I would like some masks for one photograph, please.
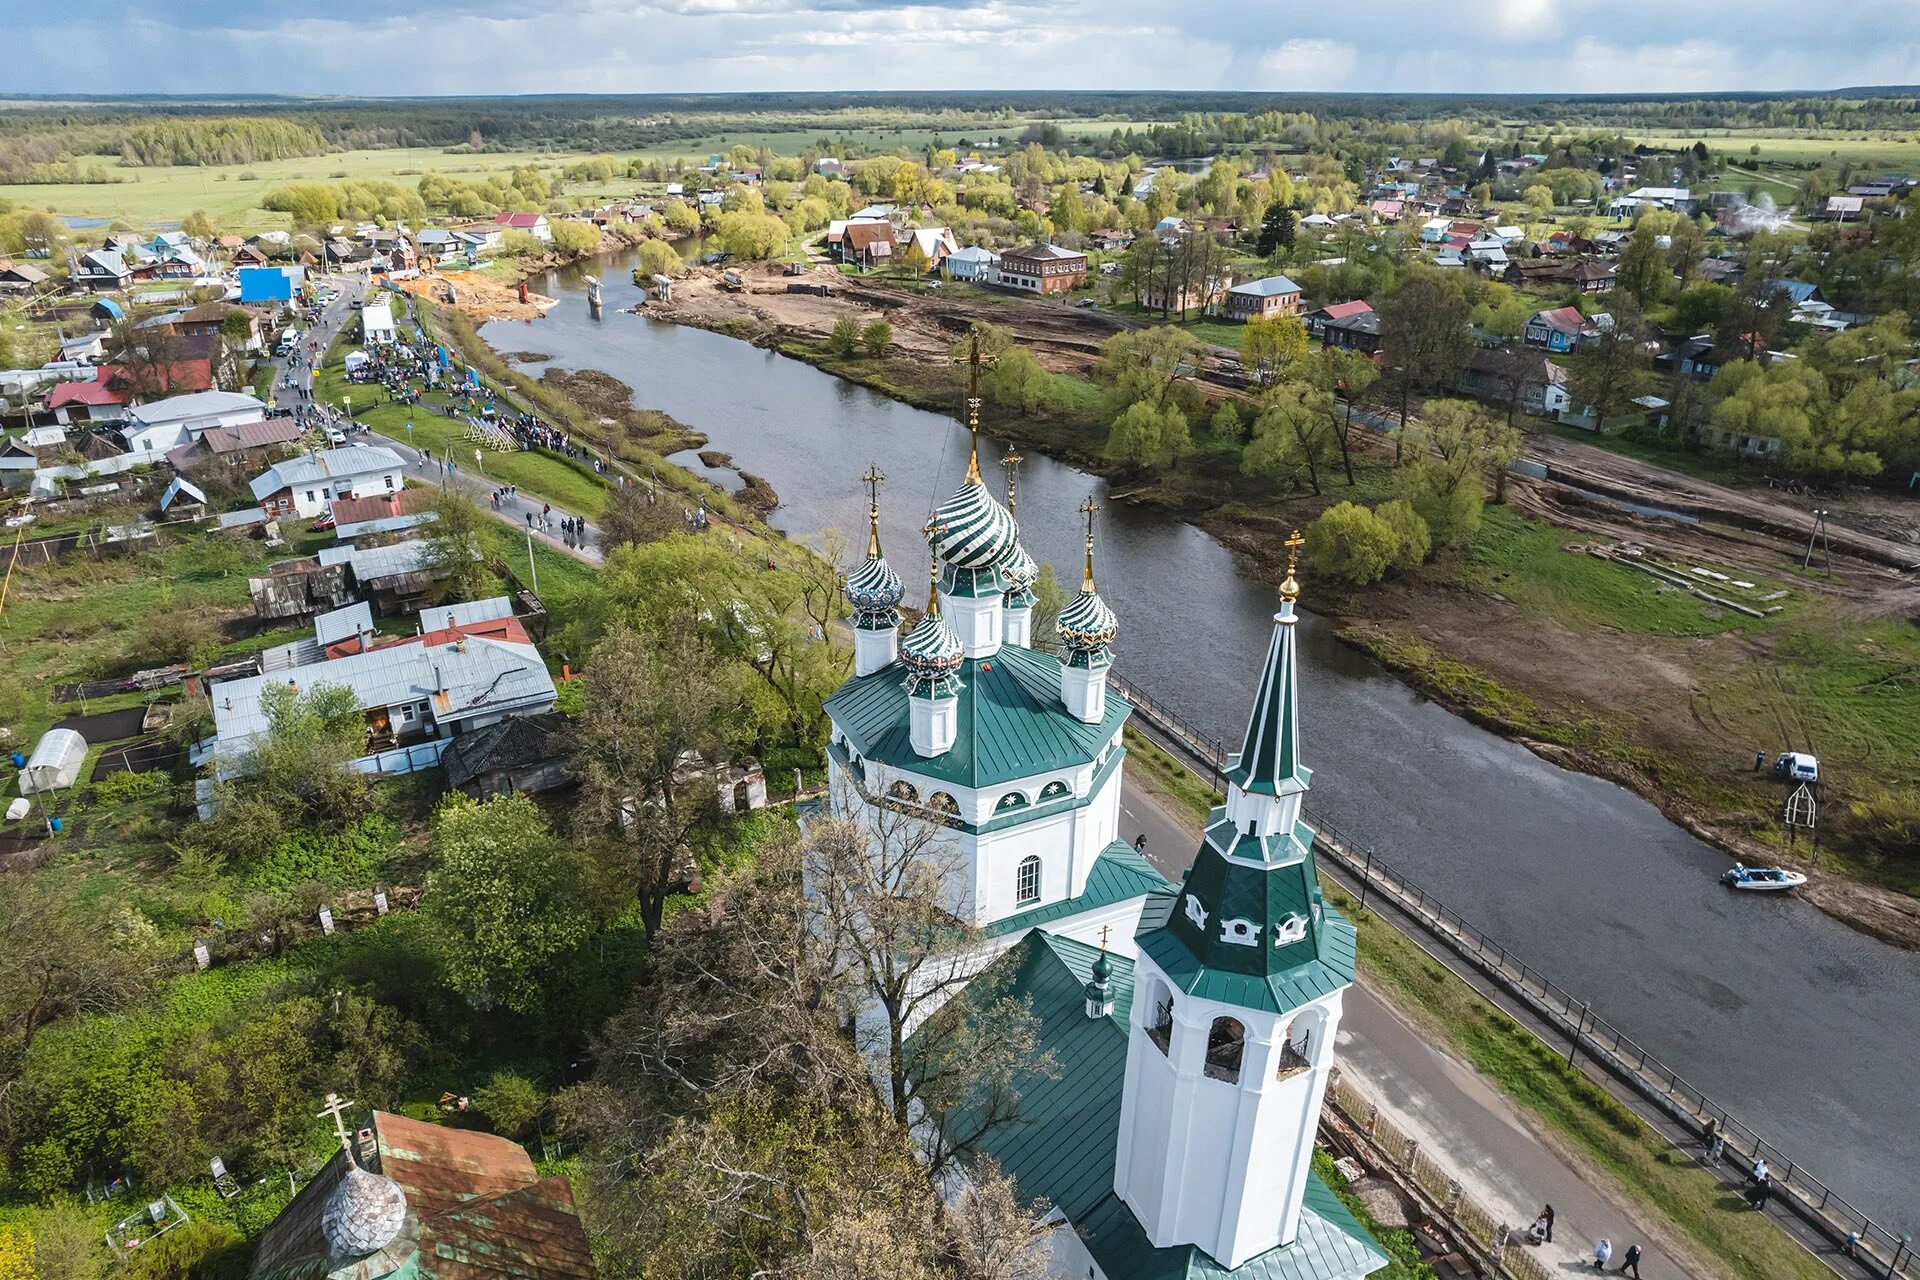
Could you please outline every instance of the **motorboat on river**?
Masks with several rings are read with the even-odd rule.
[[[1808,878],[1803,874],[1777,867],[1769,868],[1751,868],[1738,863],[1722,875],[1721,882],[1734,889],[1759,892],[1778,892],[1791,890],[1804,885]]]

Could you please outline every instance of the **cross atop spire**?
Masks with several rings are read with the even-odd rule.
[[[329,1092],[325,1096],[325,1105],[320,1111],[315,1113],[316,1118],[331,1116],[341,1147],[351,1155],[351,1141],[343,1117],[347,1110],[354,1104],[349,1100],[343,1100],[337,1093]]]
[[[867,557],[870,561],[881,558],[881,551],[878,532],[878,513],[877,500],[878,486],[887,479],[878,469],[876,465],[870,464],[867,472],[862,475],[861,479],[870,489],[870,534]]]
[[[1305,541],[1298,529],[1294,529],[1283,544],[1287,549],[1287,574],[1279,589],[1280,596],[1285,605],[1291,606],[1297,598],[1300,590],[1300,585],[1297,578],[1298,552]]]
[[[1001,465],[1007,470],[1007,500],[1006,504],[1009,515],[1014,515],[1016,508],[1016,493],[1018,469],[1024,457],[1016,452],[1009,451],[1001,460]]]
[[[1096,591],[1093,567],[1094,545],[1094,517],[1099,508],[1090,495],[1078,509],[1086,518],[1085,555],[1083,580],[1081,591],[1088,593]]]
[[[969,360],[969,390],[967,402],[968,424],[971,438],[969,463],[966,479],[967,484],[980,484],[982,480],[978,457],[979,414],[981,403],[979,388],[980,356],[978,334],[976,330],[971,337]]]
[[[938,588],[940,573],[940,562],[937,552],[930,556],[930,580],[928,601],[925,614],[930,617],[939,615],[939,603]],[[927,525],[927,535],[930,542],[936,541],[942,527],[937,516]]]

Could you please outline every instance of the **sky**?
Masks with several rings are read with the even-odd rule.
[[[329,93],[367,95],[933,89],[1121,89],[1588,93],[1808,89],[1920,83],[1920,0],[1332,0],[600,0],[94,0],[67,6],[0,0],[0,23],[11,45],[3,91],[21,93]]]

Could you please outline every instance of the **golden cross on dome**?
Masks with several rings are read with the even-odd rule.
[[[928,603],[926,610],[926,616],[937,616],[939,612],[938,586],[939,576],[939,559],[937,550],[930,553],[930,579]],[[926,525],[926,535],[930,544],[935,544],[942,530],[941,524],[937,515]]]
[[[1290,604],[1297,599],[1300,589],[1300,585],[1297,579],[1298,551],[1306,543],[1299,530],[1295,528],[1283,544],[1288,550],[1287,575],[1280,587],[1280,593],[1283,600]]]
[[[878,487],[887,478],[871,463],[869,469],[860,479],[870,488],[870,533],[869,546],[867,555],[870,560],[880,558],[881,552],[878,534],[878,519],[877,496]]]
[[[1099,508],[1090,495],[1077,510],[1086,515],[1086,539],[1085,560],[1082,589],[1086,593],[1092,593],[1096,590],[1093,572],[1094,518]]]
[[[1010,515],[1014,514],[1016,506],[1016,491],[1018,468],[1024,457],[1016,452],[1009,452],[1002,459],[1001,465],[1007,470],[1007,508]]]
[[[1101,950],[1104,952],[1107,948],[1110,929],[1110,925],[1103,925],[1101,931],[1100,940]]]
[[[980,484],[982,480],[978,459],[978,440],[980,400],[979,385],[980,357],[978,334],[976,330],[972,335],[970,349],[969,392],[967,402],[969,431],[971,436],[969,465],[966,477],[967,484]]]
[[[330,1092],[325,1095],[326,1106],[316,1113],[316,1118],[331,1116],[339,1140],[344,1150],[351,1151],[351,1143],[343,1118],[344,1112],[353,1105],[350,1101],[341,1099],[337,1093]]]

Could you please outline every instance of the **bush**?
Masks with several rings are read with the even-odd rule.
[[[1322,514],[1307,530],[1306,547],[1309,561],[1316,571],[1335,581],[1355,585],[1365,585],[1379,580],[1394,563],[1400,547],[1400,536],[1369,509],[1344,500]]]
[[[1398,548],[1393,559],[1392,568],[1404,572],[1423,564],[1431,552],[1431,533],[1425,520],[1406,499],[1397,499],[1375,507],[1374,515],[1393,532],[1398,542]]]
[[[1209,430],[1214,439],[1223,443],[1241,443],[1245,437],[1245,426],[1240,413],[1231,401],[1221,400],[1209,423]]]
[[[472,1102],[489,1120],[495,1133],[508,1138],[520,1139],[534,1127],[546,1107],[547,1099],[538,1087],[525,1077],[513,1072],[496,1071],[486,1084],[475,1090]]]
[[[194,1219],[150,1241],[129,1255],[124,1269],[119,1274],[130,1280],[242,1280],[247,1271],[247,1249],[238,1232],[227,1224],[200,1219]]]
[[[93,795],[98,802],[109,805],[120,805],[159,795],[167,789],[165,776],[157,772],[142,772],[122,771],[108,776],[93,786]]]
[[[842,316],[835,324],[829,337],[829,347],[834,354],[843,358],[853,355],[859,340],[859,327],[855,319],[849,316]]]
[[[1430,490],[1414,493],[1410,505],[1427,523],[1433,550],[1460,548],[1471,543],[1481,523],[1486,499],[1484,487],[1477,477],[1469,477],[1449,492]]]

